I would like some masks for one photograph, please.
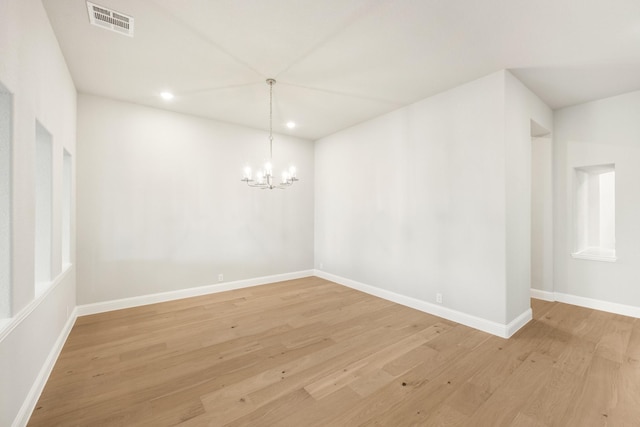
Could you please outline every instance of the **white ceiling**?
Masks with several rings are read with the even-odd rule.
[[[135,36],[131,38],[90,25],[85,0],[43,0],[78,91],[264,129],[268,128],[268,87],[264,80],[272,76],[278,82],[274,88],[274,131],[315,139],[501,69],[508,68],[553,109],[640,89],[640,0],[93,0],[98,4],[135,17]],[[162,101],[157,95],[167,89],[177,96],[170,102]],[[283,125],[290,119],[298,123],[292,131]]]

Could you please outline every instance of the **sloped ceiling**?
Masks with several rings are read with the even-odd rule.
[[[268,77],[278,80],[274,90],[274,131],[316,139],[498,70],[508,68],[553,109],[640,89],[640,1],[636,0],[274,0],[95,0],[98,4],[135,17],[135,36],[131,38],[90,25],[84,0],[43,0],[78,91],[263,129],[268,128]],[[176,95],[171,102],[164,101],[157,95],[167,89]],[[285,123],[291,119],[298,124],[294,130],[287,129]]]

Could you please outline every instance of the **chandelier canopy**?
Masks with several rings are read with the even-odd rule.
[[[261,189],[284,189],[292,185],[297,180],[295,167],[291,166],[288,171],[283,171],[281,175],[281,179],[278,184],[274,178],[273,173],[272,155],[273,153],[273,134],[272,130],[273,110],[273,87],[277,80],[271,78],[265,81],[269,86],[269,160],[265,162],[263,169],[257,171],[254,179],[252,175],[252,171],[249,166],[245,167],[243,177],[241,181],[246,182],[248,186]]]

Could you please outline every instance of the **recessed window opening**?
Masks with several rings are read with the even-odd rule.
[[[63,268],[71,264],[71,231],[72,197],[72,159],[70,154],[64,149],[63,160],[63,165],[62,216],[62,264]]]
[[[0,319],[11,317],[11,180],[11,151],[12,129],[12,110],[13,104],[12,95],[0,82]]]
[[[35,285],[35,292],[36,296],[40,295],[48,286],[51,282],[52,266],[51,260],[52,256],[52,136],[40,123],[36,122],[35,191],[35,263],[34,267]]]
[[[616,261],[615,223],[615,164],[607,164],[575,168],[575,233],[573,257],[601,261]]]

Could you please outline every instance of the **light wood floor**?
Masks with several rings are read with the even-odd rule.
[[[640,320],[563,304],[533,300],[534,319],[508,341],[316,278],[309,278],[78,318],[28,425],[32,426],[243,426],[349,426],[368,425],[391,426],[640,426]]]

